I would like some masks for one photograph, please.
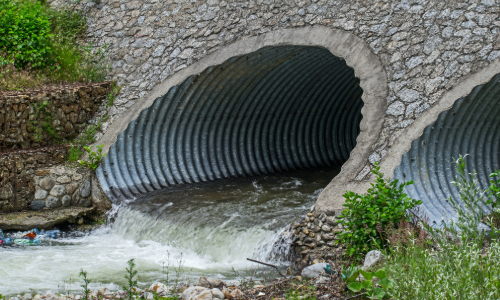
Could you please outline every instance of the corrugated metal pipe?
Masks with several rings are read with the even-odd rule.
[[[460,155],[468,155],[466,159],[469,174],[475,170],[481,188],[486,189],[489,185],[488,177],[491,172],[500,169],[500,73],[486,84],[477,87],[466,97],[458,99],[450,109],[441,113],[436,121],[425,129],[421,137],[412,142],[411,148],[402,158],[402,162],[395,170],[394,177],[401,180],[413,180],[415,184],[407,187],[406,190],[410,197],[422,200],[424,210],[432,222],[440,226],[442,220],[446,221],[454,215],[453,207],[446,199],[450,196],[456,201],[460,201],[458,189],[450,183],[457,177],[454,160]]]
[[[173,185],[212,180],[220,178],[251,176],[301,169],[342,165],[348,158],[351,151],[355,146],[361,120],[362,90],[352,68],[325,48],[308,46],[276,46],[263,48],[247,55],[232,58],[220,65],[208,68],[200,74],[188,77],[183,83],[170,89],[167,94],[156,99],[152,106],[142,111],[139,117],[130,123],[125,131],[120,134],[96,172],[104,192],[112,199],[132,199],[156,190]]]

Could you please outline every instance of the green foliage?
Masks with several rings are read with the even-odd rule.
[[[112,90],[111,92],[108,96],[107,107],[111,107],[113,104],[116,97],[119,93],[121,88],[120,88],[114,81],[112,85]]]
[[[352,255],[359,256],[373,248],[378,248],[385,247],[384,229],[399,224],[403,219],[407,218],[407,210],[421,204],[421,200],[416,200],[409,198],[402,188],[414,183],[411,181],[398,185],[398,180],[384,180],[383,175],[380,171],[379,163],[375,163],[375,167],[371,172],[377,176],[375,183],[372,183],[366,194],[361,195],[350,191],[348,191],[343,195],[346,200],[344,205],[346,208],[338,219],[341,219],[340,223],[348,229],[339,235],[339,242],[347,245],[347,254]]]
[[[487,194],[489,198],[486,203],[489,205],[491,205],[493,209],[497,208],[500,201],[500,170],[494,172],[489,175],[490,181],[490,185]]]
[[[104,145],[105,144],[101,144],[103,145],[97,146],[97,152],[95,152],[91,150],[91,146],[85,146],[84,148],[87,152],[89,157],[89,161],[85,161],[81,160],[80,165],[87,167],[93,170],[96,170],[105,154],[102,154],[102,149]]]
[[[29,65],[35,68],[42,68],[52,66],[55,60],[53,53],[51,40],[53,36],[51,28],[51,23],[43,5],[33,0],[0,0],[0,51],[7,54],[12,60],[17,68],[24,68]]]
[[[34,128],[34,133],[35,131],[34,138],[35,142],[40,142],[42,138],[42,132],[44,131],[48,133],[52,138],[56,140],[60,138],[58,134],[52,125],[54,118],[51,111],[47,109],[49,105],[48,99],[40,103],[32,104],[35,111],[33,118],[32,124]],[[41,123],[39,120],[40,115],[43,115],[43,120]]]
[[[82,269],[81,270],[78,276],[82,277],[82,278],[84,282],[85,283],[80,286],[83,288],[85,297],[86,300],[89,300],[89,296],[91,291],[90,290],[88,287],[88,286],[91,282],[91,281],[87,276],[87,272]]]
[[[134,278],[137,274],[137,271],[133,269],[135,266],[134,259],[130,259],[127,263],[129,267],[125,269],[127,273],[124,278],[127,279],[127,286],[123,286],[123,289],[127,292],[128,300],[132,300],[136,295],[137,297],[137,291],[136,293],[135,289],[137,286],[137,280],[134,280]]]
[[[97,47],[84,41],[87,26],[85,17],[82,12],[62,6],[56,9],[33,0],[0,0],[0,89],[13,90],[21,90],[25,88],[31,88],[46,84],[83,81],[92,82],[104,81],[111,68],[106,58],[107,44]]]
[[[342,276],[348,283],[347,288],[355,293],[364,292],[368,298],[373,299],[388,299],[392,297],[390,291],[394,284],[391,279],[388,278],[385,269],[381,269],[373,273],[361,270],[351,265],[346,271],[342,272]],[[363,276],[365,280],[358,281],[359,274]],[[379,280],[375,280],[376,277]]]
[[[80,147],[73,145],[71,145],[69,151],[68,157],[67,158],[68,162],[77,162],[80,158],[83,153]]]

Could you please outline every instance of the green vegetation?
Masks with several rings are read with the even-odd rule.
[[[137,271],[133,269],[135,266],[134,259],[130,259],[127,263],[129,267],[130,268],[126,268],[127,273],[124,278],[127,279],[127,285],[122,288],[127,292],[128,300],[132,300],[133,299],[137,296],[137,292],[135,290],[137,286],[137,280],[134,280],[134,278],[137,274]]]
[[[82,269],[81,270],[78,276],[82,277],[82,278],[84,282],[85,283],[80,286],[83,288],[84,294],[86,300],[89,300],[90,290],[88,286],[91,282],[91,281],[87,276],[87,272]]]
[[[394,284],[393,284],[392,280],[387,277],[387,273],[384,269],[380,269],[374,273],[366,271],[364,271],[353,266],[352,266],[342,273],[348,283],[347,288],[355,293],[364,292],[362,293],[371,299],[391,299],[391,290]],[[358,280],[359,275],[362,275],[364,279],[362,280]]]
[[[383,175],[380,171],[380,168],[376,162],[374,170],[370,171],[377,176],[377,177],[371,188],[363,195],[348,191],[343,195],[346,200],[344,205],[345,209],[340,217],[340,223],[349,229],[339,235],[339,242],[347,246],[347,251],[349,255],[359,257],[371,249],[384,247],[386,238],[384,233],[385,229],[399,224],[401,220],[407,218],[407,210],[421,204],[421,200],[416,200],[409,198],[402,188],[413,183],[412,181],[398,185],[398,180],[384,180]]]
[[[89,157],[89,161],[84,161],[82,160],[79,162],[81,166],[87,167],[93,170],[96,170],[99,165],[105,154],[102,154],[102,149],[104,145],[105,144],[101,144],[103,145],[97,146],[97,152],[95,152],[91,150],[91,146],[85,146],[84,148],[87,152]]]
[[[0,90],[17,90],[36,87],[47,84],[54,84],[64,82],[94,82],[103,81],[110,69],[105,56],[107,46],[97,47],[89,43],[85,43],[86,19],[82,13],[68,7],[56,10],[43,3],[32,0],[0,0]]]

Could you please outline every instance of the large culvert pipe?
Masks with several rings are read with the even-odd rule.
[[[459,192],[457,188],[451,184],[457,175],[455,168],[454,160],[460,155],[468,155],[466,160],[469,173],[475,170],[481,188],[485,190],[489,185],[488,175],[495,170],[500,169],[500,75],[496,75],[489,83],[475,87],[468,96],[458,99],[450,109],[441,113],[435,122],[427,126],[420,137],[412,142],[410,150],[404,154],[400,165],[395,169],[394,177],[401,180],[413,180],[416,184],[408,186],[406,190],[410,197],[422,200],[422,205],[431,222],[439,225],[442,220],[447,220],[455,215],[452,206],[446,199],[450,196],[456,201],[460,202]]]
[[[208,68],[200,74],[188,77],[182,84],[172,87],[164,97],[158,97],[149,108],[143,110],[138,118],[130,123],[125,131],[120,134],[96,172],[104,192],[111,198],[130,199],[167,186],[232,177],[251,176],[300,169],[340,165],[348,159],[351,151],[355,146],[361,119],[362,91],[352,68],[325,48],[308,46],[277,46],[263,48],[250,54],[232,58],[220,65]]]

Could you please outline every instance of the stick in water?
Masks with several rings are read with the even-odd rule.
[[[246,259],[249,261],[250,261],[254,262],[268,266],[275,268],[280,275],[285,278],[287,277],[283,275],[279,270],[277,266],[270,264],[255,260],[248,258]]]

